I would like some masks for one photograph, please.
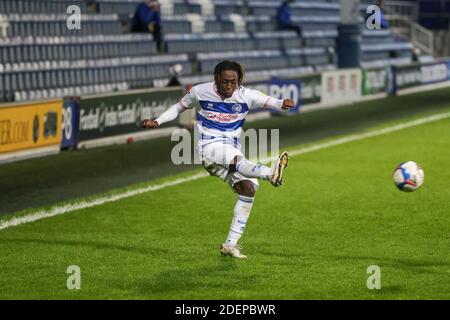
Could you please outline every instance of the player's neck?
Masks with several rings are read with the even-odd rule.
[[[220,92],[218,89],[218,88],[216,84],[214,84],[214,90],[215,92],[223,101],[230,98],[234,95],[234,91],[233,94],[231,96],[227,97],[226,97],[221,93]]]

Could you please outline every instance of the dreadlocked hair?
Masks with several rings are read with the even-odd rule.
[[[240,87],[243,83],[244,76],[245,74],[244,67],[238,62],[226,60],[224,60],[216,65],[214,71],[214,76],[215,82],[218,82],[220,76],[223,71],[234,71],[237,73],[238,77],[238,84]]]

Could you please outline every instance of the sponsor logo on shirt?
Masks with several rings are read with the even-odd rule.
[[[233,122],[241,116],[238,114],[224,114],[216,113],[204,112],[204,115],[207,119],[220,122]]]

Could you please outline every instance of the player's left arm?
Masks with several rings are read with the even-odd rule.
[[[291,99],[277,99],[273,97],[266,95],[260,91],[251,89],[247,89],[247,95],[249,99],[251,104],[250,108],[261,108],[266,109],[268,108],[280,111],[284,110],[288,110],[295,107],[295,102]]]

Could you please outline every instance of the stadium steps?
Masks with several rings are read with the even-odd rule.
[[[265,81],[270,78],[293,78],[298,77],[298,75],[306,74],[310,74],[316,72],[316,68],[312,66],[308,66],[304,67],[294,67],[274,69],[260,70],[250,70],[246,71],[246,80],[250,82]],[[213,81],[213,76],[210,74],[205,74],[203,75],[181,76],[179,79],[181,83],[185,84],[198,83]],[[335,68],[335,66],[329,66],[329,68]]]
[[[200,53],[196,54],[196,59],[199,63],[199,71],[202,73],[211,73],[217,61],[225,59],[235,59],[244,64],[247,70],[259,70],[268,69],[267,66],[269,66],[273,69],[293,67],[301,67],[325,65],[330,63],[334,58],[330,56],[325,48],[305,48],[301,49],[287,49],[285,54],[282,50],[259,50],[237,51],[216,52],[208,53]]]
[[[121,20],[117,14],[102,15],[98,14],[93,15],[85,14],[81,15],[82,27],[79,29],[69,29],[67,26],[67,14],[7,14],[6,16],[9,26],[7,33],[7,38],[18,37],[23,37],[62,36],[69,36],[102,35],[113,35],[122,34],[124,30]]]
[[[394,65],[406,65],[411,63],[411,58],[407,57],[393,58],[386,57],[388,58],[375,59],[377,60],[361,61],[361,63],[360,64],[362,68],[379,68]]]
[[[40,100],[55,99],[63,97],[72,96],[83,96],[95,94],[111,92],[116,91],[124,91],[129,89],[129,85],[125,82],[118,83],[112,83],[93,85],[77,86],[56,88],[54,89],[29,90],[23,91],[16,91],[14,94],[14,102],[23,102],[27,101]]]
[[[368,30],[362,20],[361,29],[362,40],[360,45],[361,53],[361,66],[375,66],[396,65],[408,63],[411,63],[412,59],[412,55],[413,45],[409,42],[396,38],[389,29],[372,30]]]
[[[295,32],[286,31],[280,32],[268,32],[246,33],[213,33],[173,34],[169,34],[165,36],[168,53],[195,53],[200,51],[205,52],[222,51],[226,51],[232,48],[239,48],[240,50],[271,49],[285,49],[302,47],[302,41]]]
[[[0,44],[0,60],[2,63],[29,62],[64,60],[93,59],[121,57],[139,56],[156,54],[156,43],[151,35],[143,34],[126,34],[122,35],[106,35],[84,36],[60,37],[20,37],[4,39]]]
[[[291,4],[292,12],[293,16],[322,16],[335,15],[339,16],[340,12],[340,5],[337,3],[331,3],[324,1],[298,1]],[[258,0],[254,1],[250,0],[248,3],[249,9],[252,15],[265,15],[276,16],[278,8],[281,4],[281,1],[264,1]]]
[[[168,12],[173,15],[198,14],[204,15],[206,13],[213,15],[214,13],[229,14],[245,14],[246,10],[245,1],[241,0],[212,0],[212,8],[206,8],[202,7],[201,3],[196,1],[172,0],[172,4],[168,11],[163,1],[161,4],[161,10],[164,15]],[[134,12],[138,4],[142,2],[142,0],[96,0],[97,12],[109,14],[113,13],[122,14],[129,14]]]
[[[111,83],[111,79],[116,83],[126,82],[128,87],[147,87],[151,85],[152,79],[166,76],[171,65],[178,63],[182,65],[184,74],[192,74],[192,66],[186,54],[177,55],[147,56],[103,59],[77,60],[45,61],[23,63],[12,63],[0,64],[0,100],[4,102],[13,101],[17,97],[23,97],[25,91],[32,91],[43,92],[54,89],[54,90],[73,87],[104,85]],[[29,97],[37,99],[46,93],[41,94],[29,95]]]
[[[59,1],[51,0],[0,0],[0,13],[4,13],[31,14],[41,14],[53,12],[56,13],[66,13],[68,7],[72,5],[76,5],[80,7],[82,13],[87,11],[87,2],[78,0],[57,0]]]

